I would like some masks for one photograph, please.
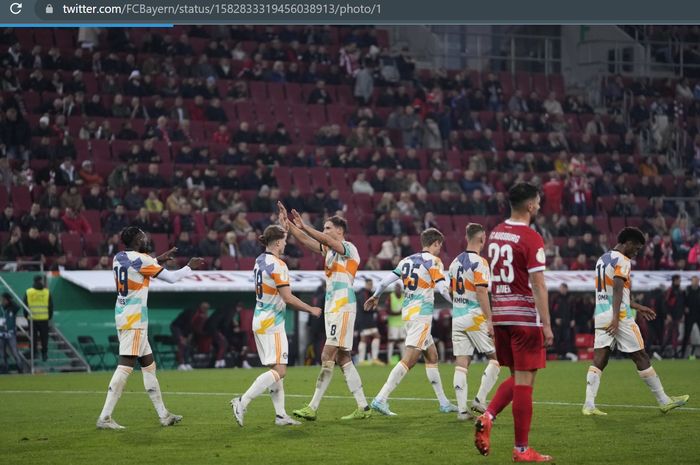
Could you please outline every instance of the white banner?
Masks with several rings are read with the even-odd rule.
[[[252,272],[248,271],[196,271],[193,275],[174,284],[170,284],[157,279],[151,281],[150,290],[154,292],[254,292],[254,284]],[[110,271],[62,271],[61,276],[67,280],[91,292],[115,292],[114,274]],[[700,276],[700,272],[632,271],[632,291],[646,291],[654,289],[662,285],[666,287],[670,286],[672,275],[679,274],[682,279],[682,288],[689,284],[692,276]],[[594,292],[594,270],[582,272],[574,271],[549,271],[545,272],[547,286],[549,290],[557,290],[561,283],[566,283],[572,292]],[[293,292],[312,292],[317,290],[325,278],[323,271],[290,271],[290,282]],[[376,285],[391,271],[358,271],[354,288],[359,289],[364,286],[365,279],[373,279]]]

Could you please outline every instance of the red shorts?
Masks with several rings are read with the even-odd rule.
[[[545,368],[546,362],[546,351],[544,347],[544,341],[542,327],[520,326],[514,326],[494,326],[494,332],[497,360],[501,366],[506,366],[512,369],[520,371],[528,371]]]

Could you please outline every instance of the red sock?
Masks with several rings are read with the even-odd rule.
[[[524,385],[515,385],[513,389],[513,405],[512,409],[514,421],[515,437],[515,447],[528,447],[528,438],[533,411],[532,402],[532,397],[533,387]]]
[[[495,418],[513,399],[514,376],[511,376],[501,383],[487,409],[487,412],[491,414]]]

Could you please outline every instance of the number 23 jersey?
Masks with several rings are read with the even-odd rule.
[[[529,281],[529,274],[545,270],[546,257],[542,237],[527,225],[523,223],[507,220],[494,228],[489,235],[488,254],[491,267],[491,282],[493,325],[542,326],[535,307],[535,303]]]
[[[437,257],[427,252],[420,252],[402,259],[392,272],[402,279],[404,287],[404,299],[402,309],[402,320],[410,321],[422,316],[428,316],[432,317],[434,305],[434,288],[436,283],[445,279],[442,261]]]

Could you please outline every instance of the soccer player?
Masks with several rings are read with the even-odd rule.
[[[456,361],[454,376],[454,386],[459,410],[458,420],[468,420],[472,418],[467,406],[467,373],[474,351],[487,355],[489,362],[484,372],[478,392],[471,407],[482,414],[486,409],[486,398],[498,378],[500,366],[496,359],[495,348],[492,340],[493,326],[488,291],[490,272],[488,263],[480,254],[486,239],[485,229],[481,224],[471,223],[466,227],[467,249],[455,258],[449,268],[449,274],[453,301],[452,318],[452,333],[453,351]]]
[[[177,249],[173,248],[157,258],[153,258],[145,253],[148,249],[148,236],[138,227],[127,227],[121,233],[121,239],[126,247],[125,251],[117,253],[113,260],[117,298],[115,308],[115,319],[119,340],[119,363],[110,382],[105,403],[96,423],[97,428],[118,430],[125,429],[112,418],[112,413],[120,397],[137,358],[141,367],[144,385],[160,419],[160,424],[167,427],[182,421],[182,416],[170,413],[164,405],[158,381],[156,377],[156,366],[148,338],[148,318],[147,303],[149,283],[152,278],[157,278],[172,284],[192,274],[192,269],[198,268],[204,264],[204,259],[195,257],[190,259],[187,266],[175,271],[167,271],[159,263],[169,260]]]
[[[362,308],[358,308],[357,319],[357,329],[360,339],[358,346],[358,359],[360,365],[367,365],[372,364],[381,366],[386,365],[379,359],[380,341],[381,337],[377,325],[377,316],[376,312],[364,312]],[[374,287],[373,279],[366,279],[364,288],[362,291],[363,298],[357,300],[357,306],[360,307],[364,301],[372,295]],[[371,360],[366,360],[368,342],[370,346],[370,354]]]
[[[387,337],[388,341],[387,348],[387,362],[391,364],[395,345],[398,345],[399,353],[399,357],[403,351],[403,345],[402,341],[406,338],[406,334],[402,318],[401,316],[404,298],[401,284],[397,282],[394,287],[394,291],[389,294],[389,304],[387,322]]]
[[[256,305],[252,325],[259,356],[263,366],[267,366],[269,370],[259,376],[242,396],[231,400],[231,405],[236,422],[242,427],[244,423],[244,416],[251,401],[268,389],[275,411],[275,424],[280,426],[299,425],[300,423],[286,415],[283,380],[285,375],[288,356],[288,343],[285,330],[285,321],[286,305],[290,305],[298,310],[307,312],[318,318],[322,312],[320,308],[310,306],[293,295],[289,283],[289,275],[287,265],[279,258],[284,252],[287,237],[286,222],[281,220],[280,225],[269,225],[258,239],[265,247],[265,251],[257,257],[253,271],[256,296]]]
[[[655,312],[650,308],[631,301],[631,261],[645,245],[645,237],[639,229],[626,226],[618,235],[616,246],[598,259],[595,270],[596,305],[594,314],[595,328],[594,357],[587,374],[586,400],[581,413],[587,416],[595,415],[599,416],[608,415],[596,408],[595,401],[602,373],[608,362],[611,351],[616,347],[622,352],[629,354],[636,366],[640,377],[654,394],[662,412],[666,413],[687,403],[689,395],[670,397],[666,395],[660,380],[654,369],[646,352],[639,328],[635,322],[636,312],[649,321],[655,318]]]
[[[497,360],[501,366],[508,366],[512,375],[502,382],[485,412],[476,420],[475,445],[482,455],[488,455],[490,451],[490,433],[494,418],[512,401],[515,436],[515,445],[512,456],[514,462],[551,462],[552,457],[540,454],[528,446],[528,438],[532,416],[532,392],[537,370],[545,367],[545,348],[551,345],[553,341],[548,305],[548,298],[544,275],[546,257],[542,237],[529,226],[540,207],[540,196],[536,187],[529,183],[518,183],[509,190],[511,217],[496,227],[489,235],[488,254],[491,266],[492,314]]]
[[[357,402],[357,409],[348,415],[341,417],[341,420],[367,419],[371,414],[363,389],[359,374],[352,361],[351,355],[353,343],[356,312],[356,300],[353,284],[356,272],[360,263],[360,256],[355,246],[346,240],[347,222],[342,217],[332,216],[325,221],[323,233],[306,224],[296,210],[292,210],[293,221],[289,221],[286,209],[282,204],[278,203],[281,218],[289,224],[289,231],[302,244],[310,250],[323,255],[326,278],[326,290],[324,316],[325,320],[326,340],[321,354],[322,368],[316,383],[316,389],[310,402],[307,406],[292,412],[297,417],[312,421],[316,419],[320,403],[331,381],[336,363],[341,367],[348,387]]]
[[[402,259],[392,273],[380,283],[373,296],[364,303],[364,310],[369,311],[374,309],[383,291],[395,281],[402,279],[404,286],[404,299],[402,309],[402,316],[406,329],[405,349],[402,359],[392,370],[386,382],[371,404],[372,409],[388,416],[397,415],[389,409],[388,398],[393,391],[398,386],[408,371],[413,368],[422,354],[425,358],[426,374],[433,388],[440,405],[439,410],[444,413],[457,412],[457,407],[451,404],[444,393],[437,365],[438,355],[431,333],[434,305],[434,292],[435,288],[447,300],[451,302],[450,294],[444,275],[443,264],[438,256],[444,242],[444,235],[434,227],[421,232],[422,251]]]

